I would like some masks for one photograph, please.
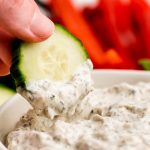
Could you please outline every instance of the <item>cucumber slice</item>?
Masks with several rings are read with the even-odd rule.
[[[20,41],[16,41],[13,46],[14,53],[13,60],[13,64],[11,68],[11,73],[14,78],[16,82],[17,86],[24,86],[29,82],[33,80],[47,79],[59,81],[59,80],[64,81],[69,80],[72,76],[74,72],[80,64],[82,64],[88,57],[87,53],[81,42],[60,25],[56,25],[55,27],[55,31],[51,37],[46,40],[42,42],[36,43],[28,43]]]
[[[15,95],[15,92],[13,90],[1,85],[0,88],[0,105],[1,105],[7,100],[14,95]]]

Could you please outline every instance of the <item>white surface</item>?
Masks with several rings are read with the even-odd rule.
[[[0,150],[8,150],[4,145],[0,142]]]
[[[3,141],[3,137],[15,127],[16,122],[18,122],[21,116],[27,112],[28,110],[32,108],[30,104],[21,96],[18,94],[17,94],[11,98],[11,99],[7,101],[2,105],[1,104],[0,111],[0,140]],[[0,149],[1,150],[1,146]]]
[[[141,81],[146,82],[150,82],[150,72],[139,71],[135,71],[117,70],[104,70],[98,71],[100,70],[95,70],[92,75],[95,82],[95,86],[100,88],[100,87],[104,88],[103,87],[113,86],[112,85],[120,83],[125,82],[132,84],[134,84]],[[32,108],[30,104],[22,97],[18,94],[17,94],[9,100],[0,107],[0,139],[2,140],[3,137],[9,132],[13,129],[16,123],[22,115],[26,113],[30,108]],[[6,150],[6,149],[0,142],[0,150]]]
[[[150,72],[142,71],[134,71],[130,70],[132,71],[126,70],[104,70],[98,71],[100,70],[95,70],[93,73],[93,78],[95,83],[95,87],[103,87],[101,88],[105,87],[112,86],[112,85],[120,83],[125,82],[132,84],[134,84],[141,81],[146,82],[150,82]]]

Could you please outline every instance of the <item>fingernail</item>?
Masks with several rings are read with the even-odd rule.
[[[35,13],[33,18],[32,23],[30,27],[31,32],[40,40],[38,41],[43,40],[47,38],[53,33],[54,29],[54,25],[52,21],[41,13],[41,11],[40,13],[39,11]]]

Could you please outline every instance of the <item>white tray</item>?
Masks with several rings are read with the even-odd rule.
[[[18,94],[17,94],[9,100],[0,107],[0,145],[0,150],[8,150],[1,142],[3,142],[3,137],[9,133],[14,127],[17,122],[21,116],[27,112],[28,110],[32,108],[30,104],[22,97]],[[95,87],[101,88],[111,86],[122,82],[126,82],[132,84],[134,84],[141,81],[146,82],[150,82],[150,72],[142,71],[138,71],[120,70],[95,70],[92,75],[95,83]]]

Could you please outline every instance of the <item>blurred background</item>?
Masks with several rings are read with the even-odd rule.
[[[150,54],[150,0],[36,0],[41,9],[54,23],[58,23],[64,26],[74,35],[81,40],[89,55],[94,65],[94,68],[135,69],[143,69],[150,70],[150,60],[149,62]]]

